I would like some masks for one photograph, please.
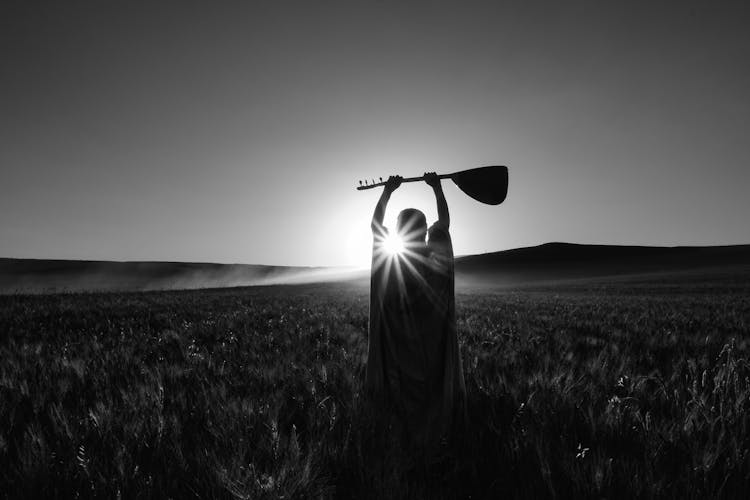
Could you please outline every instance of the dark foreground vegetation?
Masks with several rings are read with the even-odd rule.
[[[629,283],[458,293],[458,326],[468,393],[468,428],[439,461],[426,465],[399,446],[394,434],[376,428],[361,391],[366,352],[367,296],[365,288],[343,285],[276,287],[175,292],[0,296],[0,496],[11,498],[454,498],[652,498],[744,498],[750,487],[750,294],[743,278],[710,285]]]

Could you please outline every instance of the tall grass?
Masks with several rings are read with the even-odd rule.
[[[399,422],[372,418],[376,411],[361,396],[366,351],[367,297],[365,290],[330,285],[156,293],[13,296],[0,299],[0,493],[7,498],[495,498],[744,497],[750,483],[748,325],[750,298],[744,291],[688,293],[645,288],[604,290],[560,289],[464,294],[458,296],[458,325],[468,393],[468,425],[440,459],[427,463],[402,445]]]

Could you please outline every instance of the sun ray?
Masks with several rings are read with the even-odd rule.
[[[402,298],[406,292],[407,282],[413,282],[423,289],[430,301],[439,301],[442,299],[422,271],[430,269],[440,272],[440,264],[426,255],[420,250],[424,245],[423,239],[426,235],[423,227],[413,227],[410,220],[409,225],[403,228],[397,233],[391,233],[386,230],[376,236],[372,263],[373,269],[379,269],[380,283],[383,287],[387,286],[389,280],[393,280]]]

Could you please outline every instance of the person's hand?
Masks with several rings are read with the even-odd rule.
[[[389,177],[385,184],[385,190],[389,192],[395,191],[402,183],[403,177],[398,175]]]
[[[440,186],[440,179],[436,173],[434,172],[426,172],[423,177],[426,183],[430,186],[434,188],[436,188]]]

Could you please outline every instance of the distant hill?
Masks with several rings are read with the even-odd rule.
[[[738,275],[750,276],[750,245],[694,247],[668,247],[589,245],[564,243],[548,243],[542,245],[484,254],[458,257],[455,262],[457,283],[495,285],[500,284],[513,285],[529,283],[600,279],[647,278],[657,279],[661,276],[677,277]]]
[[[71,291],[134,291],[187,289],[295,283],[307,283],[340,279],[346,270],[329,268],[200,263],[160,262],[126,262],[58,260],[14,259],[0,258],[0,293],[37,293]]]
[[[696,280],[709,276],[748,281],[750,277],[750,245],[702,247],[661,247],[586,245],[563,243],[550,243],[542,245],[484,254],[457,257],[455,263],[457,286],[516,286],[528,284],[570,282],[584,280],[661,279],[667,276]],[[68,291],[97,291],[162,290],[346,281],[357,281],[366,285],[369,273],[350,269],[229,264],[163,262],[129,262],[11,259],[0,259],[0,293],[38,293]]]

